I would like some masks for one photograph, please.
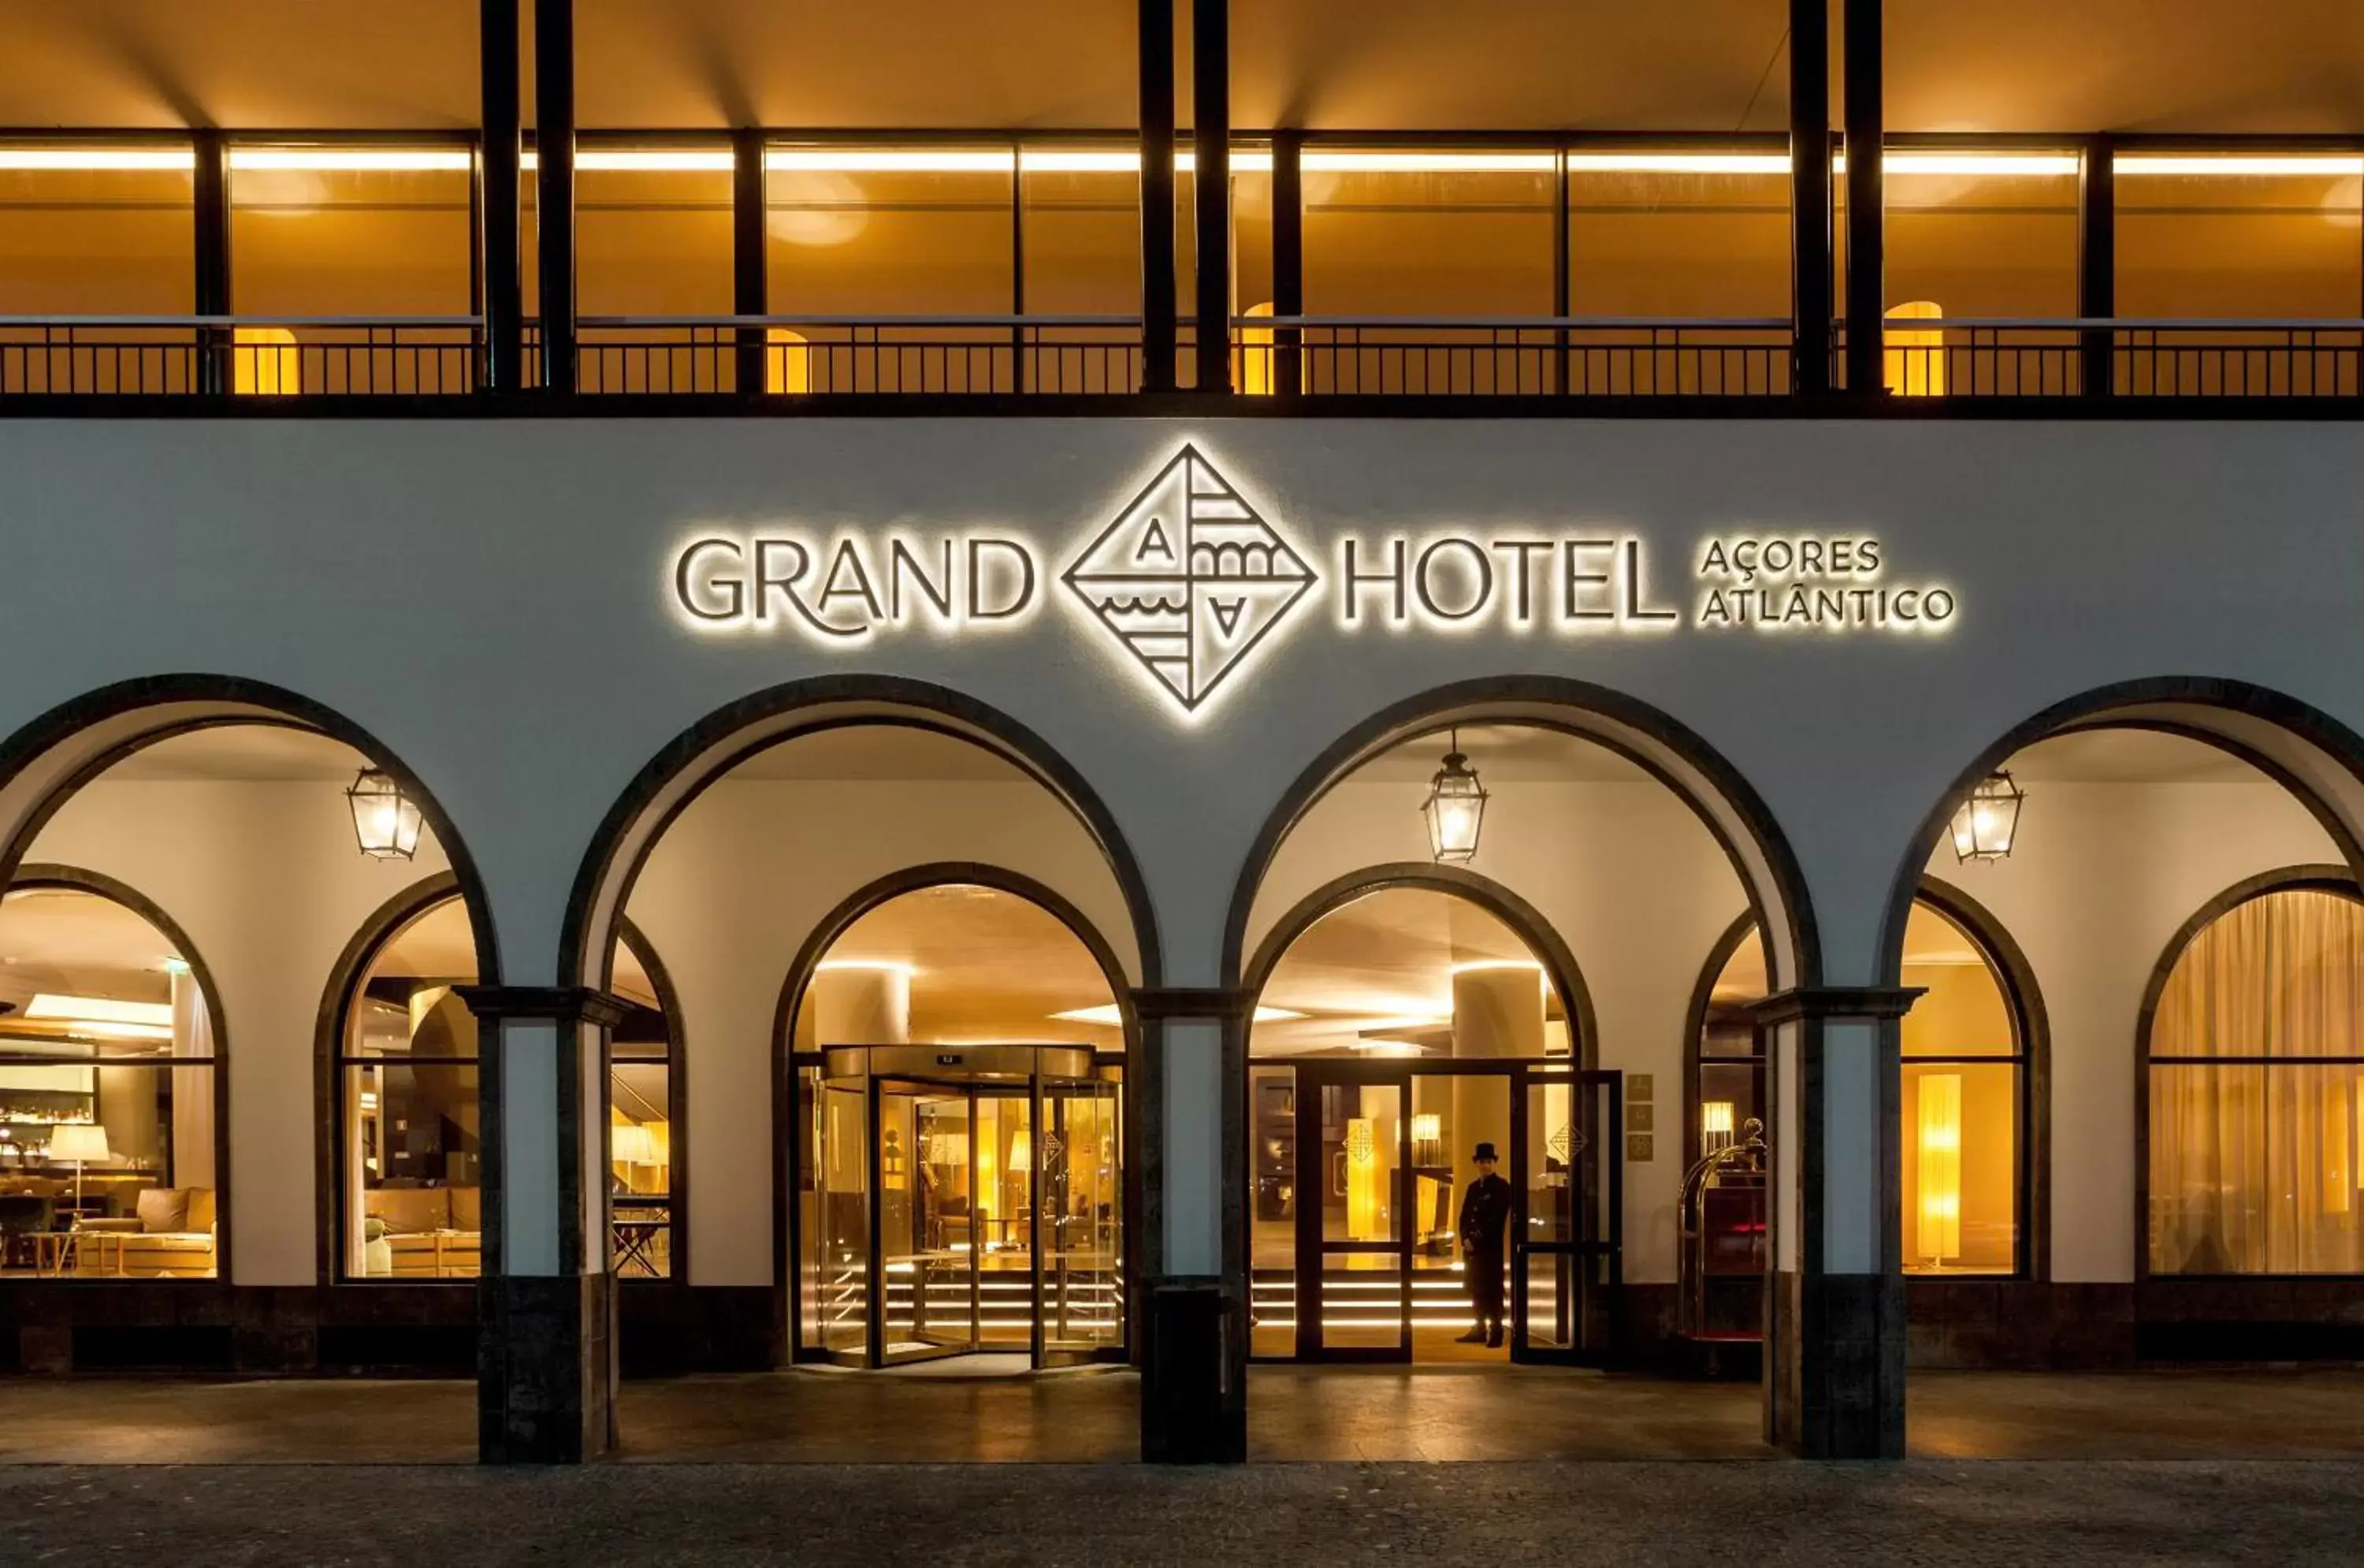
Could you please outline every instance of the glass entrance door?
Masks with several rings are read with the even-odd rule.
[[[1074,1365],[1122,1344],[1124,1290],[1122,1275],[1120,1085],[1104,1078],[1043,1078],[1036,1108],[1036,1257],[1039,1261],[1036,1360],[1039,1365]]]
[[[1512,1155],[1523,1200],[1511,1251],[1511,1343],[1514,1361],[1587,1363],[1598,1361],[1609,1337],[1605,1308],[1622,1282],[1622,1073],[1555,1067],[1529,1069],[1518,1087],[1521,1117]]]
[[[965,1088],[879,1078],[876,1090],[875,1220],[880,1332],[872,1359],[877,1364],[892,1364],[974,1350],[980,1344],[979,1305],[973,1260],[976,1096]]]
[[[1411,1077],[1408,1071],[1334,1068],[1310,1064],[1301,1068],[1297,1099],[1298,1356],[1307,1360],[1409,1360],[1411,1352],[1412,1234],[1407,1194],[1411,1164]]]
[[[1121,1070],[1074,1047],[990,1047],[993,1056],[905,1047],[838,1048],[801,1079],[805,1100],[797,1169],[809,1180],[797,1214],[802,1270],[800,1352],[851,1365],[879,1367],[982,1351],[1025,1357],[1034,1368],[1124,1358],[1127,1348]]]

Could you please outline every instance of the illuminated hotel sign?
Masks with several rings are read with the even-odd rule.
[[[1678,570],[1645,536],[1603,530],[1500,529],[1340,534],[1321,570],[1194,447],[1186,445],[1057,573],[1070,602],[1185,710],[1195,709],[1306,601],[1326,599],[1338,630],[1552,632],[1913,634],[1946,630],[1959,606],[1946,586],[1891,581],[1882,541],[1866,533],[1717,535],[1704,539]],[[987,635],[1024,625],[1052,591],[1051,572],[1033,541],[1002,531],[834,533],[826,539],[792,529],[702,533],[681,547],[670,569],[670,602],[689,627],[708,632],[787,632],[827,646],[856,646],[877,635],[910,630]]]

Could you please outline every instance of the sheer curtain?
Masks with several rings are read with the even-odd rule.
[[[2364,1272],[2364,1192],[2359,1192],[2358,1139],[2364,1135],[2364,906],[2349,895],[2314,889],[2290,889],[2248,899],[2207,926],[2178,959],[2159,998],[2149,1038],[2150,1268],[2161,1273],[2313,1273]]]

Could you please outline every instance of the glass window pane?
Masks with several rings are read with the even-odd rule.
[[[1555,174],[1550,152],[1425,156],[1309,149],[1303,168],[1305,296],[1308,314],[1358,316],[1548,316],[1553,306]]]
[[[218,1273],[217,1062],[209,1006],[194,974],[164,935],[132,909],[80,888],[37,884],[13,888],[0,904],[0,949],[41,956],[0,978],[0,1273],[147,1279],[211,1277]]]
[[[1402,1095],[1394,1084],[1333,1084],[1322,1086],[1321,1101],[1322,1239],[1328,1242],[1390,1243],[1401,1235],[1402,1217],[1399,1208]]]
[[[2348,1273],[2364,1270],[2364,1200],[2358,1197],[2358,1131],[2364,1108],[2364,1072],[2350,1066],[2220,1066],[2196,1064],[2152,1067],[2150,1076],[2150,1254],[2153,1272],[2191,1273]]]
[[[953,169],[773,167],[766,177],[770,303],[774,314],[1007,314],[1013,308],[1011,175],[1007,150],[983,155],[1001,161],[999,167]]]
[[[2246,901],[2207,926],[2177,958],[2154,1014],[2149,1048],[2153,1057],[2236,1056],[2309,1057],[2364,1055],[2364,904],[2336,892],[2289,888]]]
[[[1902,1133],[1901,1146],[1905,1269],[1912,1273],[2012,1273],[2017,1265],[2018,1112],[2019,1068],[2010,1063],[1907,1064],[1901,1070]]]
[[[470,176],[466,169],[356,170],[307,168],[239,168],[234,155],[230,172],[232,300],[239,314],[263,317],[352,315],[465,316],[472,308],[472,236]]]
[[[1250,1068],[1249,1107],[1253,1193],[1251,1201],[1252,1353],[1260,1356],[1288,1356],[1295,1354],[1298,1303],[1296,1264],[1296,1072],[1292,1067],[1256,1065]]]
[[[339,1186],[343,1197],[340,1273],[348,1278],[418,1279],[472,1277],[480,1272],[482,1214],[478,1032],[474,1016],[455,987],[475,980],[473,934],[464,904],[451,897],[408,921],[381,945],[355,987],[345,1018],[338,1110],[341,1144]]]
[[[1886,185],[1885,295],[1891,308],[1913,301],[1934,302],[1946,317],[2063,317],[2076,315],[2078,279],[2078,179],[2074,173],[1990,175],[1912,172],[1892,167]],[[1844,257],[1837,296],[1844,299]],[[1836,186],[1844,210],[1844,183]]]
[[[2114,184],[2116,198],[2116,303],[2119,315],[2135,317],[2354,318],[2364,297],[2364,247],[2359,247],[2358,177],[2353,172],[2243,174],[2138,173],[2139,161],[2124,159]]]
[[[1953,921],[1925,903],[1915,902],[1907,922],[1901,984],[1924,991],[1901,1021],[1901,1049],[1904,1056],[2014,1055],[2020,1047],[2011,1008],[2002,987],[1978,942]]]
[[[0,170],[0,314],[186,315],[194,309],[193,175],[188,170]]]
[[[825,1350],[856,1356],[866,1352],[868,1330],[867,1286],[869,1180],[864,1079],[828,1082],[808,1103],[813,1106],[817,1223],[807,1224],[808,1268],[811,1274],[805,1321],[808,1334]]]
[[[1569,179],[1569,292],[1573,315],[1664,317],[1788,317],[1790,311],[1790,187],[1786,173],[1731,173],[1586,167],[1581,157],[1572,157]]]

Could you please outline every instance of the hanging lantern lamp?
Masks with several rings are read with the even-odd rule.
[[[422,818],[418,804],[406,795],[393,777],[381,770],[372,767],[362,769],[346,793],[360,851],[376,860],[413,859],[420,836]]]
[[[1471,862],[1478,851],[1485,809],[1489,796],[1477,773],[1458,748],[1456,728],[1422,809],[1426,818],[1433,859],[1440,863],[1460,864]]]
[[[1950,829],[1958,862],[2000,861],[2010,857],[2014,841],[2017,823],[2025,795],[2007,771],[1998,771],[1978,784],[1954,814]]]

